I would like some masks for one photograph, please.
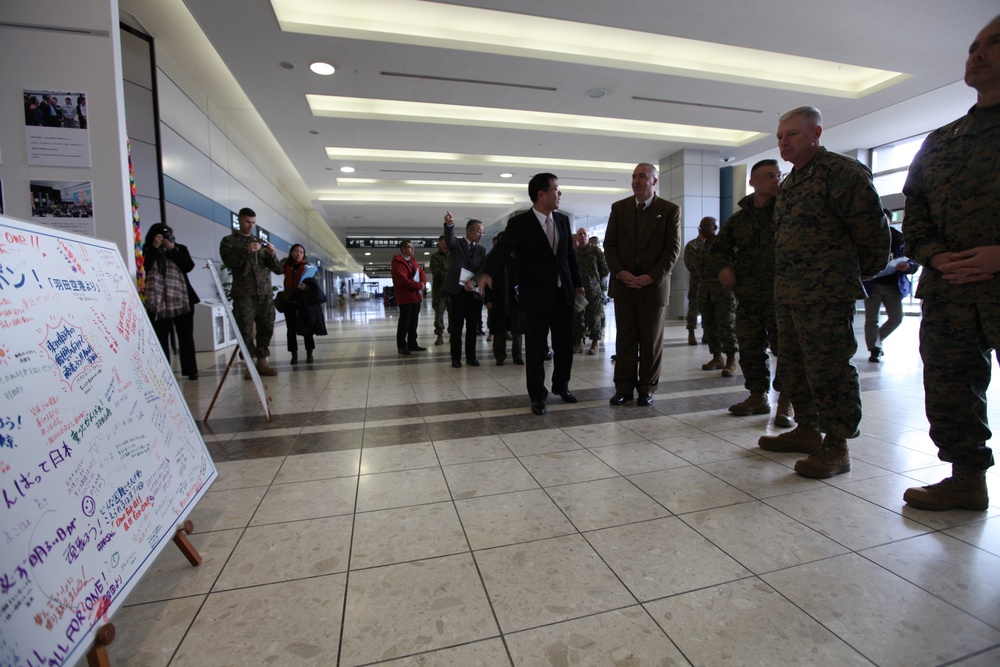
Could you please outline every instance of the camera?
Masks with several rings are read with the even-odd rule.
[[[265,248],[269,246],[270,245],[268,242],[264,241],[260,241],[259,243],[261,248]]]
[[[164,236],[165,240],[169,241],[171,243],[175,243],[175,236],[171,231]]]

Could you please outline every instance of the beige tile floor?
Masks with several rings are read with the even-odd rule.
[[[689,347],[681,323],[668,325],[662,382],[652,408],[612,407],[611,342],[596,356],[575,356],[572,388],[582,401],[572,406],[553,399],[543,419],[529,414],[521,366],[494,366],[486,340],[480,342],[480,368],[451,369],[445,347],[432,347],[430,312],[424,311],[420,331],[428,352],[399,357],[394,342],[395,317],[377,303],[331,312],[330,335],[320,340],[314,365],[289,366],[281,324],[274,345],[279,376],[266,382],[275,421],[267,424],[250,384],[230,375],[203,433],[220,475],[192,515],[196,530],[191,538],[205,560],[195,569],[176,550],[166,549],[114,618],[119,634],[111,650],[114,665],[533,666],[608,665],[964,665],[1000,665],[1000,473],[989,472],[993,504],[988,512],[925,513],[902,505],[903,489],[947,474],[927,436],[914,316],[889,339],[883,364],[871,364],[862,350],[855,359],[861,373],[865,413],[861,437],[852,442],[853,472],[824,482],[796,477],[791,468],[798,455],[765,453],[755,443],[770,428],[768,416],[734,418],[725,408],[745,396],[741,380],[699,370],[708,355],[704,346]],[[196,419],[202,420],[229,354],[200,354],[201,379],[180,385]],[[1000,394],[992,392],[993,418],[1000,414]]]

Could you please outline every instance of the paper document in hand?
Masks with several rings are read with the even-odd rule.
[[[906,256],[891,259],[883,270],[874,276],[872,278],[878,278],[888,276],[894,274],[897,270],[897,265],[908,262],[910,260]]]
[[[475,277],[475,274],[467,269],[461,268],[458,280],[458,285],[464,289],[466,283],[471,279]]]
[[[589,302],[583,294],[577,293],[574,302],[574,308],[576,312],[582,312],[587,306]]]

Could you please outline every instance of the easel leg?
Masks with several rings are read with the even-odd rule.
[[[187,519],[174,536],[173,541],[192,565],[196,566],[200,564],[202,560],[201,556],[188,539],[186,535],[193,533],[193,522]]]
[[[218,385],[212,400],[202,421],[207,422],[226,379],[230,370],[234,363],[239,353],[239,348],[237,345],[226,367]]]
[[[114,625],[109,623],[101,627],[96,634],[95,643],[87,655],[88,667],[110,667],[110,662],[106,647],[114,641],[116,632]]]

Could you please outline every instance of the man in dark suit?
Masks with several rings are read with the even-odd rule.
[[[633,196],[617,202],[612,206],[604,244],[605,254],[610,273],[609,295],[613,298],[617,325],[616,360],[614,375],[616,392],[610,400],[611,405],[621,405],[632,399],[634,390],[638,391],[637,405],[649,406],[658,383],[662,354],[665,311],[669,298],[670,273],[680,253],[680,207],[656,196],[654,188],[658,182],[658,171],[652,164],[643,163],[636,166],[632,175]]]
[[[487,258],[482,275],[467,282],[467,290],[492,286],[493,277],[501,273],[508,257],[515,252],[518,262],[518,301],[523,315],[525,338],[526,383],[533,413],[540,416],[546,413],[545,401],[548,395],[545,385],[544,360],[548,350],[546,339],[551,330],[553,354],[552,393],[559,395],[565,402],[574,403],[578,400],[568,387],[573,359],[572,318],[576,296],[585,294],[574,248],[574,241],[568,217],[557,212],[561,195],[557,177],[549,172],[533,176],[528,185],[529,196],[533,204],[532,209],[510,219],[498,244]]]
[[[474,275],[481,270],[487,250],[480,244],[483,234],[483,224],[478,220],[470,219],[466,226],[465,237],[455,238],[453,215],[447,211],[444,217],[444,235],[450,261],[449,270],[442,289],[449,297],[449,325],[452,366],[461,369],[462,338],[463,324],[465,328],[465,353],[467,363],[471,366],[480,366],[476,354],[476,331],[481,320],[482,300],[479,294],[467,291],[461,281],[461,273],[464,268]]]

